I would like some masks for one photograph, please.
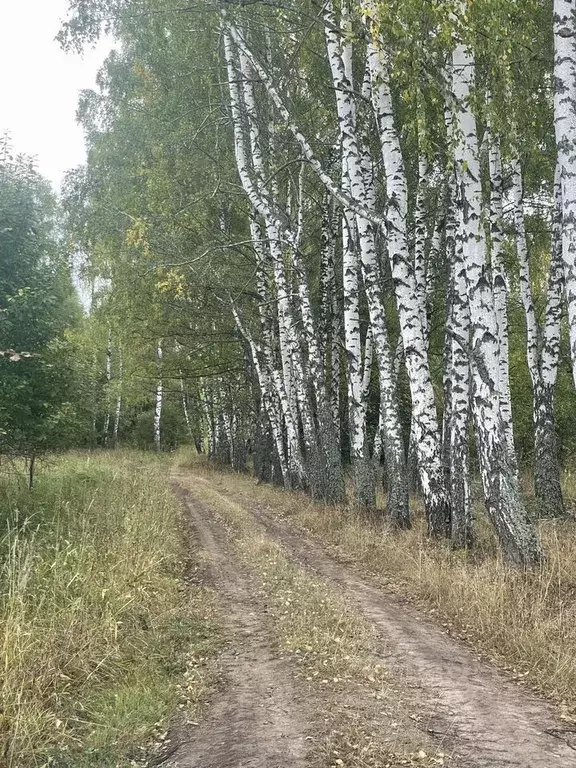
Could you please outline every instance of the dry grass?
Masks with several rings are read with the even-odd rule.
[[[48,766],[115,766],[140,757],[187,691],[177,688],[185,670],[195,668],[187,655],[189,638],[201,649],[212,629],[206,618],[208,597],[198,591],[191,609],[186,603],[181,580],[185,563],[179,506],[168,489],[167,468],[135,453],[62,458],[40,473],[33,493],[16,476],[0,477],[0,645],[3,669],[0,678],[0,763],[6,767]]]
[[[411,532],[398,532],[385,522],[368,521],[346,508],[327,508],[313,503],[304,494],[290,493],[268,486],[256,486],[252,478],[220,473],[220,483],[238,498],[267,507],[266,511],[284,518],[314,534],[334,549],[335,553],[361,571],[381,579],[387,586],[417,600],[447,628],[485,652],[491,658],[557,701],[565,718],[572,720],[576,712],[576,523],[572,521],[542,521],[540,528],[547,559],[540,568],[526,572],[508,567],[500,557],[494,535],[483,515],[479,511],[479,547],[471,553],[452,551],[448,545],[428,540],[418,501],[413,504],[416,520]],[[566,496],[571,499],[576,496],[571,476],[567,475]],[[195,472],[211,473],[210,468],[197,466]]]

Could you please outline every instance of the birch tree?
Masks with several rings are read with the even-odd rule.
[[[508,296],[508,283],[503,262],[504,235],[503,228],[504,221],[503,210],[503,172],[500,139],[488,122],[487,133],[490,185],[489,215],[490,231],[490,261],[494,299],[494,309],[496,318],[498,345],[498,386],[501,414],[507,441],[511,466],[517,471],[517,465],[513,429],[509,366],[509,332],[507,302]]]
[[[561,255],[562,247],[562,200],[560,179],[555,180],[556,201],[553,220],[551,261],[550,265],[544,325],[540,327],[533,295],[525,220],[524,203],[524,187],[520,162],[515,160],[512,170],[512,194],[514,206],[514,220],[520,279],[520,292],[526,319],[527,347],[527,361],[533,388],[534,438],[534,472],[536,497],[540,514],[547,517],[563,516],[564,510],[557,450],[554,404],[560,349],[563,276]]]
[[[540,547],[534,530],[528,519],[521,497],[518,479],[509,457],[509,449],[501,409],[499,383],[499,358],[500,350],[494,298],[487,271],[487,252],[485,235],[481,223],[482,194],[476,119],[472,109],[471,97],[474,86],[475,64],[473,53],[462,37],[462,29],[456,29],[457,38],[452,55],[452,90],[454,101],[456,138],[454,152],[461,193],[461,233],[467,296],[471,322],[472,410],[474,419],[482,480],[487,511],[498,533],[502,546],[511,560],[528,565],[538,562],[541,556]],[[460,9],[464,15],[466,8],[462,5]]]
[[[571,353],[574,379],[576,384],[576,14],[573,2],[569,0],[554,0],[553,9],[554,55],[554,122],[562,206],[562,251]]]
[[[161,449],[161,424],[163,405],[163,380],[162,373],[163,351],[162,340],[160,339],[157,344],[156,351],[157,380],[156,384],[153,426],[153,431],[154,447],[158,453]]]

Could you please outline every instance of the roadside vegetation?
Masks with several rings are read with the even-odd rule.
[[[3,658],[0,685],[0,763],[8,768],[39,766],[120,766],[138,764],[162,737],[176,708],[196,707],[209,684],[203,673],[204,660],[218,647],[210,594],[201,588],[183,584],[184,575],[195,568],[194,553],[187,554],[180,507],[167,483],[167,464],[142,454],[117,453],[70,456],[49,463],[42,469],[32,492],[21,474],[5,471],[0,476],[0,646]]]

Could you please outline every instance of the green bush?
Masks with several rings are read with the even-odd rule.
[[[172,406],[164,406],[162,413],[160,429],[161,433],[161,448],[165,451],[171,451],[177,449],[185,436],[180,412]],[[136,419],[132,434],[128,437],[140,450],[150,450],[154,448],[154,410],[150,409],[139,414]]]

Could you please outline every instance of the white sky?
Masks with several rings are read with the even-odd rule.
[[[54,38],[67,11],[67,0],[0,0],[2,7],[0,23],[0,131],[9,130],[15,151],[37,156],[38,171],[58,187],[66,170],[84,162],[85,154],[82,130],[76,123],[75,116],[79,90],[94,86],[97,71],[111,47],[111,41],[102,41],[95,50],[88,50],[83,57],[73,53],[64,53]]]

